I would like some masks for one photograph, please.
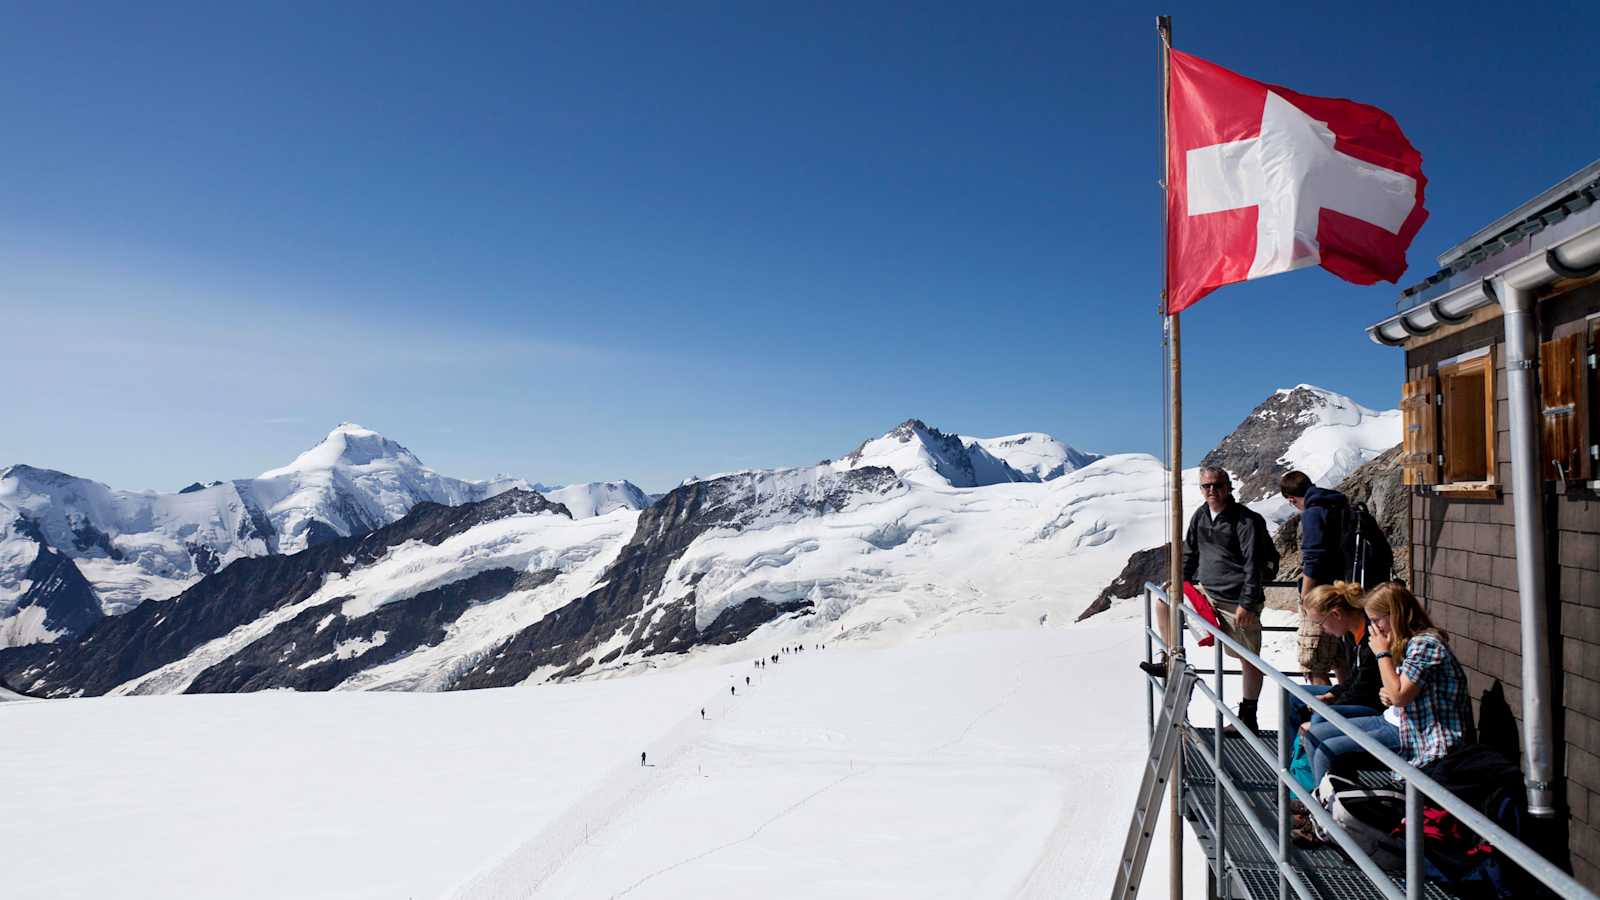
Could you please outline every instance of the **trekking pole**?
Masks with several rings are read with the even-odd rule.
[[[1355,526],[1356,534],[1354,545],[1354,579],[1364,592],[1367,588],[1364,559],[1366,550],[1365,541],[1362,527],[1366,510],[1365,503],[1357,503],[1354,507]]]

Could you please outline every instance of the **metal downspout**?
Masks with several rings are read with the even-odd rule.
[[[1536,374],[1540,356],[1534,294],[1501,278],[1493,285],[1504,317],[1511,453],[1512,487],[1517,573],[1521,615],[1523,743],[1529,812],[1536,817],[1555,816],[1552,715],[1547,596],[1547,576],[1538,384]]]

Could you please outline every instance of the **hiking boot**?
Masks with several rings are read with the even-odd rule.
[[[1168,674],[1168,665],[1165,655],[1153,661],[1140,661],[1138,665],[1142,670],[1148,674],[1158,678],[1165,679]]]
[[[1237,713],[1239,718],[1252,733],[1258,732],[1259,728],[1257,720],[1257,700],[1241,700]],[[1238,734],[1238,730],[1230,723],[1224,729],[1224,735],[1233,735]]]

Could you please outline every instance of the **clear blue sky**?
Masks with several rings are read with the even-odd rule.
[[[107,4],[0,4],[0,340],[6,368],[0,463],[31,462],[131,488],[174,489],[192,480],[249,476],[287,461],[340,421],[354,420],[401,440],[439,471],[468,478],[507,472],[549,482],[625,477],[659,490],[694,472],[815,462],[914,416],[968,435],[1040,430],[1096,451],[1160,451],[1158,96],[1153,14],[1078,13],[1073,3],[936,5],[841,4]],[[1424,156],[1432,217],[1413,246],[1407,282],[1429,274],[1436,253],[1600,154],[1600,69],[1592,63],[1600,3],[1465,7],[1459,4],[1173,8],[1177,45],[1255,78],[1379,105],[1395,115]],[[1356,288],[1315,269],[1222,290],[1185,315],[1188,448],[1194,461],[1275,387],[1310,381],[1385,408],[1397,404],[1401,355],[1369,343],[1362,329],[1392,308],[1396,287]]]

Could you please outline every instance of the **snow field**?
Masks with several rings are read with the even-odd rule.
[[[0,780],[0,839],[8,849],[4,895],[31,898],[352,898],[437,897],[594,790],[729,679],[713,667],[606,683],[440,694],[376,692],[290,693],[111,698],[6,703],[0,726],[0,750],[10,762]]]
[[[882,648],[830,643],[756,670],[750,658],[778,650],[770,641],[748,642],[740,659],[594,682],[441,694],[354,692],[112,698],[5,704],[0,750],[11,762],[0,782],[0,839],[12,851],[7,893],[31,897],[211,897],[304,897],[665,897],[1102,896],[1109,888],[1145,752],[1142,688],[1130,670],[1140,651],[1137,626],[1121,617],[1076,626],[950,633]],[[1186,868],[1197,879],[1198,849],[1191,848]],[[117,746],[116,765],[106,765],[105,746]]]

